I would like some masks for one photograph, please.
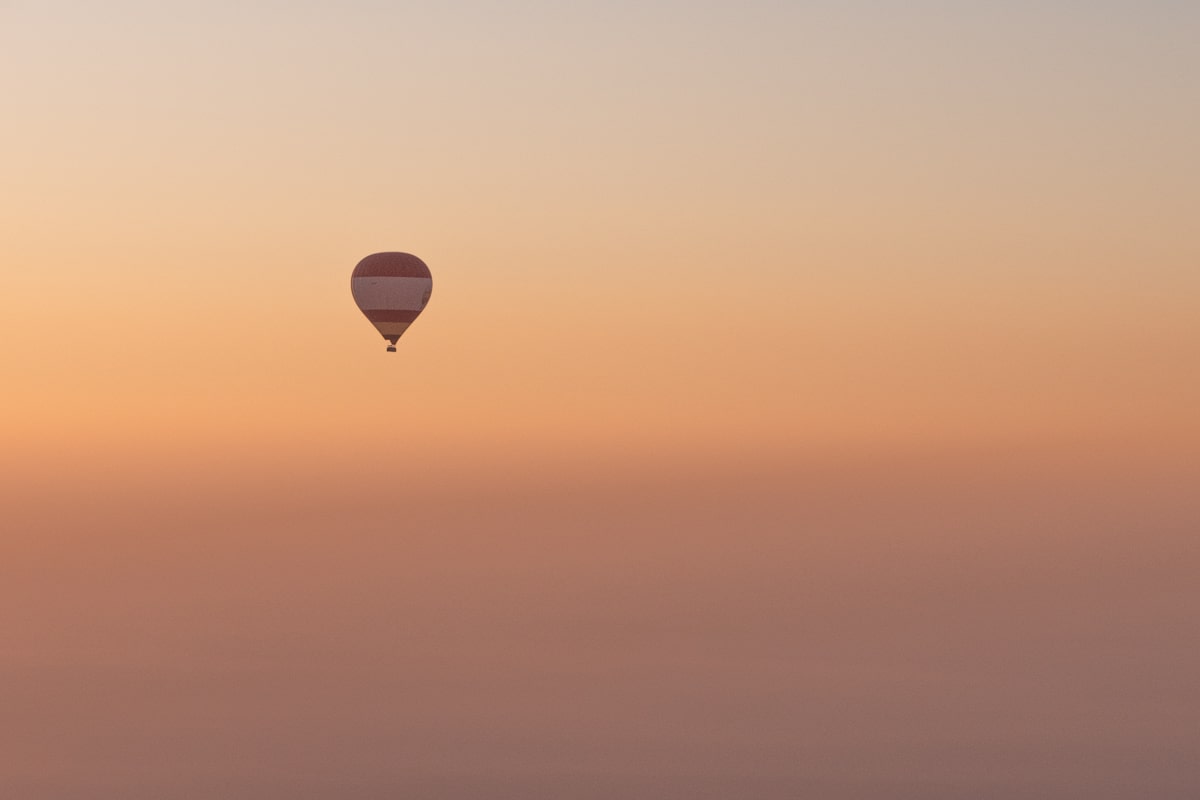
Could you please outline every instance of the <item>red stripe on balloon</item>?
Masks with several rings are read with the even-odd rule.
[[[421,310],[402,310],[382,309],[376,310],[366,309],[362,311],[371,323],[383,322],[402,322],[411,323],[419,314]]]
[[[397,252],[395,253],[377,253],[366,257],[359,262],[352,274],[352,278],[373,277],[404,277],[431,278],[431,273],[426,264],[418,258],[410,254]]]

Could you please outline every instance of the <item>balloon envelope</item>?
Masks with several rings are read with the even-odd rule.
[[[422,260],[410,254],[397,252],[386,252],[370,255],[360,261],[352,273],[351,288],[354,299],[360,310],[390,344],[389,351],[394,351],[395,343],[424,308],[431,296],[432,280],[429,268]]]

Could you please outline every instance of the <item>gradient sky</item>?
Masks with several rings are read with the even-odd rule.
[[[67,798],[536,797],[1197,797],[1198,552],[1190,537],[1200,526],[1200,233],[1200,7],[1186,2],[799,2],[695,3],[71,2],[0,0],[0,231],[3,240],[0,450],[0,793],[32,800]],[[386,249],[417,253],[434,271],[433,299],[392,356],[349,298],[349,272],[362,256]]]

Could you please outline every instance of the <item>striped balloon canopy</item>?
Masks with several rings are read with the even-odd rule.
[[[351,288],[353,297],[358,307],[389,343],[388,352],[396,352],[396,342],[425,307],[431,295],[432,281],[430,270],[422,260],[410,254],[398,252],[384,252],[367,256],[359,262],[352,273]]]

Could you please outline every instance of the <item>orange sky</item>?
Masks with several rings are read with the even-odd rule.
[[[41,450],[47,437],[83,450],[151,440],[154,444],[291,439],[299,425],[331,447],[378,436],[382,419],[419,415],[427,441],[498,436],[519,447],[653,435],[724,442],[988,442],[1046,437],[1195,439],[1197,246],[1190,213],[1196,199],[1195,110],[1176,74],[1189,63],[1168,20],[1064,18],[955,12],[923,26],[916,17],[763,7],[735,17],[710,8],[680,30],[667,10],[533,13],[524,22],[496,20],[484,10],[428,18],[375,9],[343,17],[316,4],[286,20],[219,7],[173,19],[120,4],[111,16],[62,19],[47,10],[10,8],[15,130],[4,157],[7,261],[4,365],[15,410],[4,425],[19,449]],[[414,251],[434,267],[437,298],[396,359],[385,359],[347,299],[346,274],[363,254],[388,248]],[[413,48],[383,47],[407,19]]]
[[[1182,712],[1199,713],[1182,621],[1200,605],[1187,579],[1200,439],[1200,254],[1196,12],[1180,3],[1014,4],[992,10],[937,3],[555,4],[270,4],[117,2],[98,7],[0,2],[0,91],[7,100],[0,161],[2,340],[0,622],[11,647],[0,672],[0,706],[22,708],[0,744],[0,782],[25,797],[297,797],[297,786],[344,797],[794,797],[1122,796],[1120,785],[1190,796],[1200,784],[1183,763]],[[433,299],[393,355],[351,302],[348,274],[362,256],[387,249],[414,252],[433,269]]]

